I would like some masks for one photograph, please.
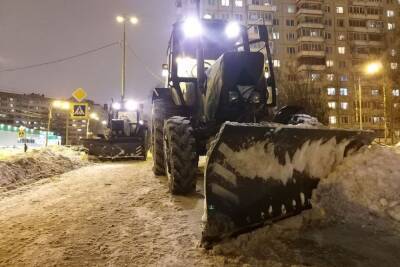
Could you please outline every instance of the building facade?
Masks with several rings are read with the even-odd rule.
[[[33,94],[18,94],[10,92],[0,92],[0,124],[7,125],[18,128],[22,126],[35,131],[46,131],[48,128],[50,107],[55,99],[49,98],[43,95]],[[77,145],[81,142],[79,140],[86,137],[88,128],[87,126],[88,120],[67,120],[67,116],[69,115],[69,111],[65,111],[54,108],[52,110],[52,118],[49,130],[62,137],[62,144],[66,144],[66,135],[67,123],[68,125],[68,145]],[[91,121],[89,132],[96,134],[102,133],[103,126],[101,122],[107,119],[107,111],[100,105],[96,104],[88,100],[90,111],[98,113],[99,121]]]
[[[326,103],[328,121],[331,127],[374,129],[380,137],[400,139],[400,87],[396,77],[399,72],[398,65],[400,45],[397,41],[400,32],[399,1],[391,0],[266,0],[200,0],[200,13],[202,17],[238,21],[248,26],[260,24],[266,24],[269,29],[275,69],[278,74],[278,90],[283,89],[288,81],[299,80],[310,82],[318,89]],[[196,0],[177,0],[178,16],[183,17],[196,14]],[[367,75],[364,70],[368,62],[380,60],[384,67],[379,73]],[[257,32],[250,29],[250,38],[256,37]]]

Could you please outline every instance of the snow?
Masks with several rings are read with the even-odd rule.
[[[334,219],[357,222],[363,224],[368,224],[376,219],[393,222],[400,222],[400,146],[391,147],[385,146],[374,145],[370,147],[366,147],[357,153],[345,159],[342,164],[335,169],[327,178],[321,181],[315,193],[313,201],[319,208],[323,209],[326,214]]]
[[[237,171],[241,176],[253,179],[257,178],[268,179],[272,178],[279,180],[284,184],[293,176],[294,171],[303,172],[312,177],[323,178],[327,176],[333,169],[336,166],[343,161],[344,151],[350,140],[343,141],[338,144],[335,137],[326,142],[322,140],[310,141],[305,142],[295,153],[291,159],[287,152],[285,158],[285,165],[280,164],[278,157],[275,154],[275,145],[266,141],[256,142],[247,148],[238,151],[234,151],[225,144],[220,144],[219,151],[225,155],[227,163]],[[252,159],[250,162],[248,159]]]
[[[45,178],[60,174],[78,168],[87,164],[88,162],[86,154],[82,152],[73,150],[74,149],[58,146],[53,146],[47,148],[30,150],[26,153],[21,153],[18,151],[6,149],[0,150],[0,154],[4,156],[0,160],[0,191],[10,190],[22,185]]]

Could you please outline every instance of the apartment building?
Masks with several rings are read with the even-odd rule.
[[[55,99],[50,98],[37,94],[19,94],[11,92],[4,92],[0,92],[0,124],[18,127],[23,126],[34,131],[46,131],[48,127],[49,115],[49,109],[52,103]],[[50,131],[62,137],[62,143],[65,144],[68,111],[59,110],[53,107]],[[68,145],[78,145],[81,138],[85,138],[87,134],[87,120],[68,120]],[[89,132],[96,134],[103,132],[101,121],[107,119],[107,112],[103,106],[98,105],[91,101],[88,101],[90,110],[97,113],[100,119],[99,121],[91,121]]]
[[[324,96],[328,110],[328,119],[331,127],[352,128],[361,127],[375,130],[381,138],[385,136],[385,121],[388,129],[386,136],[400,139],[400,85],[393,79],[398,73],[399,47],[396,34],[400,34],[396,27],[400,27],[399,1],[387,0],[282,0],[201,0],[200,11],[202,17],[238,21],[248,26],[260,24],[268,25],[275,69],[279,73],[278,88],[285,87],[284,82],[296,79],[301,75],[304,81],[311,82]],[[196,0],[177,0],[178,16],[183,17],[196,14]],[[383,71],[374,75],[366,75],[363,68],[369,62],[377,60],[383,63]],[[250,30],[250,38],[256,36],[258,32]]]

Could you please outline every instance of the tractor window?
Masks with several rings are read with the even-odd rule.
[[[196,78],[197,76],[197,62],[196,58],[191,57],[187,57],[181,56],[183,57],[177,57],[176,61],[177,65],[178,73],[178,77],[185,78]],[[215,60],[205,60],[204,66],[206,70],[215,63]]]
[[[118,113],[118,119],[123,120],[127,120],[131,123],[137,123],[137,112],[125,112],[121,111],[119,112]]]

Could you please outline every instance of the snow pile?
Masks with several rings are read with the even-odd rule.
[[[44,149],[36,150],[32,150],[27,153],[23,153],[9,156],[6,160],[0,160],[0,191],[14,189],[20,185],[26,184],[45,178],[60,174],[83,166],[88,163],[87,157],[84,153],[68,148],[56,146]]]
[[[321,181],[314,195],[313,203],[324,211],[329,218],[359,223],[363,225],[370,223],[376,219],[385,223],[400,223],[400,146],[392,147],[386,147],[375,145],[365,148],[349,157],[326,178]]]
[[[285,165],[281,164],[275,152],[275,146],[267,141],[257,142],[245,149],[235,152],[225,144],[220,144],[219,151],[225,156],[227,163],[243,176],[253,179],[257,177],[265,179],[273,178],[282,181],[285,185],[293,175],[294,171],[303,172],[307,174],[311,177],[320,178],[325,178],[333,169],[337,165],[343,161],[344,150],[349,143],[348,139],[338,144],[335,137],[326,142],[322,140],[305,142],[295,153],[291,159],[286,151],[285,160]]]

